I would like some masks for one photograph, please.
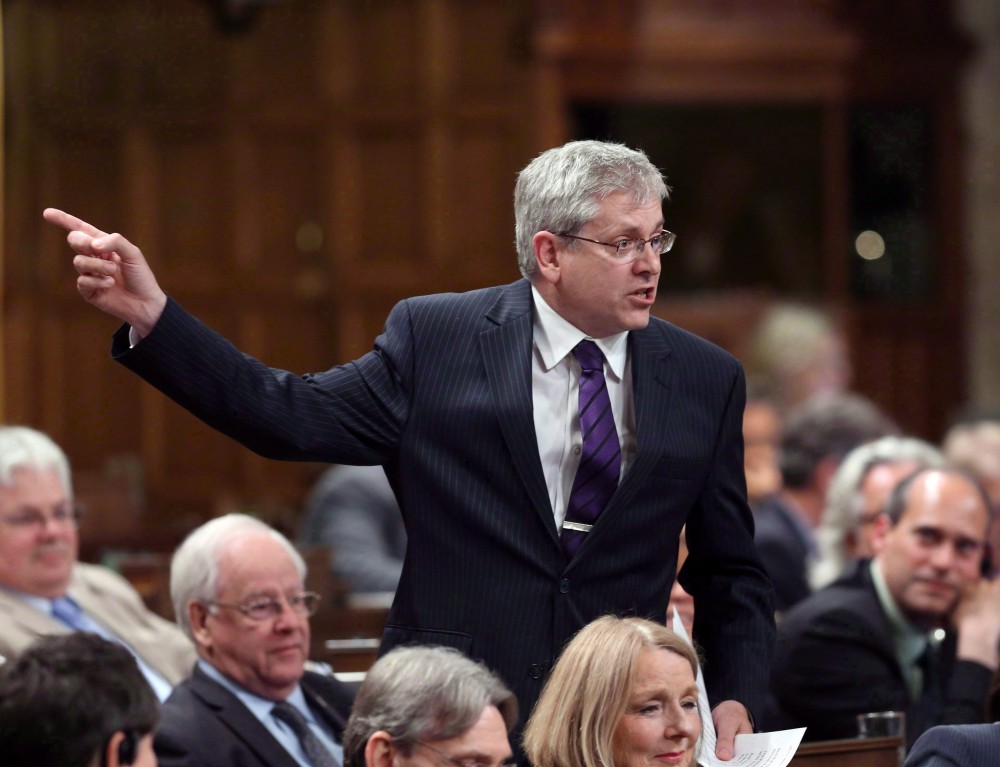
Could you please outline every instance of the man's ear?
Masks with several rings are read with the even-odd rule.
[[[122,731],[116,731],[106,742],[103,749],[103,759],[98,763],[104,767],[123,767],[120,755],[120,749],[126,737],[126,733]]]
[[[392,767],[395,750],[392,737],[388,732],[380,730],[372,734],[367,741],[364,754],[366,767]]]
[[[187,610],[189,623],[196,642],[199,646],[209,646],[211,643],[211,633],[206,624],[209,611],[209,607],[201,602],[190,601]]]
[[[878,556],[884,548],[886,540],[893,527],[892,523],[887,514],[879,513],[872,523],[872,532],[871,543],[874,555]]]
[[[561,251],[559,237],[551,232],[539,231],[532,237],[532,245],[540,278],[553,283],[558,281],[561,267]]]

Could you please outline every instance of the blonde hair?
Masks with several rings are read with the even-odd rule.
[[[689,662],[693,675],[697,677],[698,659],[693,646],[665,626],[645,619],[604,616],[585,626],[566,647],[557,663],[525,728],[523,743],[529,761],[536,767],[611,767],[613,763],[613,741],[615,730],[626,710],[638,659],[643,650],[660,648],[675,653]]]

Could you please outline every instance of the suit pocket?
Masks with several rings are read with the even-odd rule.
[[[442,646],[454,648],[466,655],[471,653],[474,638],[469,634],[455,631],[422,629],[388,624],[383,635],[383,651],[387,651],[393,647],[405,645]]]

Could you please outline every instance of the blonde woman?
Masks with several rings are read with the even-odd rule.
[[[700,743],[701,727],[696,680],[697,658],[691,646],[667,627],[644,619],[603,616],[582,629],[564,650],[527,725],[523,744],[533,767],[689,767],[695,764]]]

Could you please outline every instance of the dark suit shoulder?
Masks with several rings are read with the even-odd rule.
[[[645,330],[634,332],[645,333],[656,333],[666,341],[672,350],[681,353],[692,353],[713,358],[716,364],[726,364],[735,367],[741,367],[741,363],[734,355],[712,342],[694,333],[655,316],[651,316],[649,324]]]

